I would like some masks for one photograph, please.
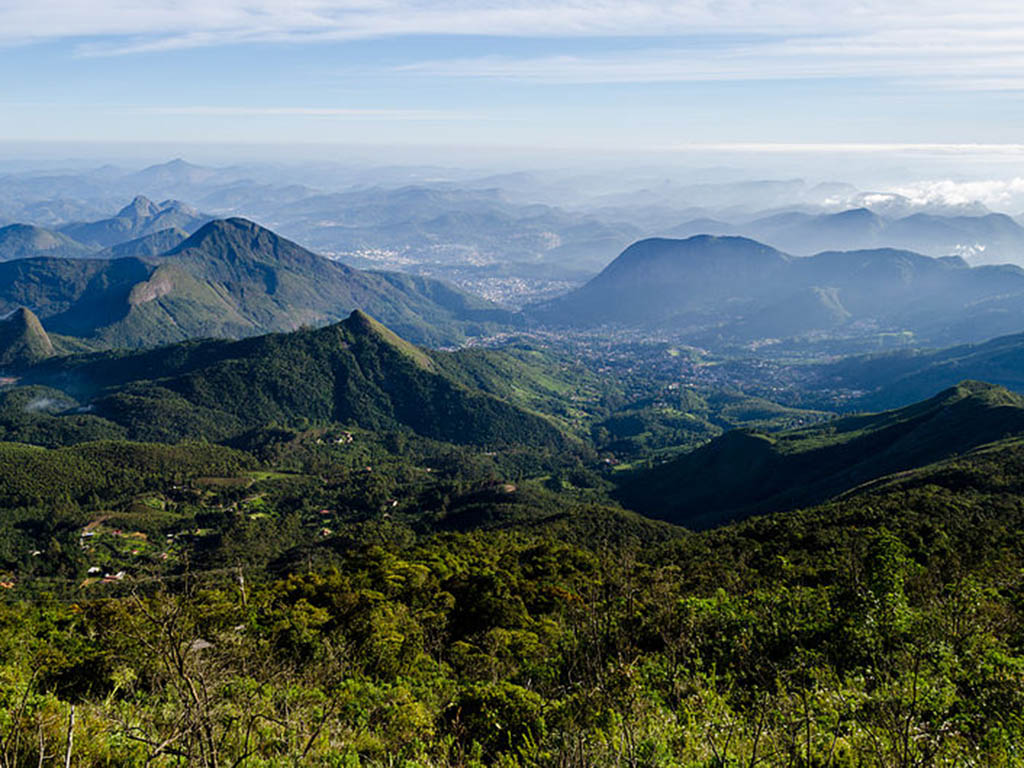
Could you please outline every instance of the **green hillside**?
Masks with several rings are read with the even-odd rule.
[[[128,257],[81,260],[53,259],[24,259],[0,264],[0,313],[24,306],[36,313],[50,332],[110,348],[147,346],[204,337],[241,337],[331,323],[362,306],[405,337],[420,343],[448,344],[506,321],[510,315],[494,305],[435,280],[409,275],[360,271],[317,255],[247,220],[212,221],[162,255],[150,255],[163,238],[177,239],[173,231],[121,246]]]
[[[57,359],[25,371],[21,384],[47,385],[90,407],[89,413],[122,427],[131,439],[173,441],[190,436],[222,441],[251,429],[272,424],[294,426],[335,423],[352,424],[371,429],[406,429],[437,440],[482,445],[516,445],[568,449],[571,443],[553,423],[460,382],[448,372],[459,364],[447,359],[443,365],[359,310],[344,321],[326,328],[230,341],[191,342],[143,352],[113,352]]]
[[[706,528],[729,520],[816,504],[887,474],[915,468],[1002,438],[1024,432],[1024,398],[1002,388],[978,382],[964,382],[925,401],[897,410],[874,414],[850,416],[814,426],[771,435],[748,431],[732,431],[691,453],[625,480],[618,494],[624,505],[649,515],[694,528]]]
[[[85,258],[91,256],[96,249],[83,244],[64,234],[36,226],[23,224],[13,224],[0,228],[0,261],[37,257],[70,258]]]
[[[42,326],[38,318],[29,310],[21,308],[0,321],[0,368],[20,368],[55,355],[54,346]]]

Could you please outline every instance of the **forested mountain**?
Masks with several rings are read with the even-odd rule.
[[[585,287],[517,316],[423,274],[438,268],[467,282],[561,274],[531,295],[545,295],[642,231],[662,231],[685,196],[714,200],[737,191],[789,206],[757,225],[778,232],[880,246],[897,221],[865,210],[820,217],[822,198],[852,191],[828,184],[792,198],[805,183],[740,181],[727,190],[695,182],[680,194],[653,169],[651,189],[590,191],[602,215],[509,199],[494,184],[535,185],[529,178],[446,182],[444,168],[359,171],[357,188],[319,193],[312,178],[264,189],[241,168],[211,169],[177,161],[128,175],[113,168],[51,183],[69,191],[114,188],[226,206],[259,206],[275,222],[368,264],[390,259],[421,276],[366,271],[316,254],[244,218],[209,220],[184,205],[137,199],[113,218],[66,227],[89,244],[78,257],[0,261],[0,767],[63,763],[133,767],[297,765],[565,768],[1017,766],[1024,726],[1024,418],[1024,271],[886,248],[797,256],[743,236],[640,240]],[[1014,231],[1000,216],[916,220],[941,238]],[[46,222],[97,218],[84,200],[53,200]],[[1012,328],[1019,334],[936,351],[919,346]],[[730,232],[730,211],[692,209],[704,231]],[[851,349],[884,349],[892,336],[916,351],[839,359]],[[72,243],[63,232],[40,232],[36,245]]]
[[[425,351],[410,344],[360,310],[342,322],[322,329],[255,337],[239,341],[205,341],[180,344],[137,353],[113,352],[56,359],[25,370],[20,383],[48,387],[76,400],[85,408],[66,409],[69,418],[85,412],[116,426],[132,439],[174,441],[190,437],[224,441],[268,425],[351,424],[367,429],[405,429],[436,440],[479,445],[524,445],[571,450],[571,441],[551,422],[456,381],[445,369],[458,368],[458,361],[448,358],[442,367]]]
[[[941,341],[975,340],[1017,329],[1024,309],[1024,269],[1008,265],[971,267],[960,258],[937,259],[915,253],[889,249],[843,252],[825,252],[809,257],[794,257],[746,238],[701,235],[684,240],[652,239],[634,243],[592,281],[563,297],[527,309],[525,314],[536,322],[559,326],[587,327],[610,324],[684,331],[727,339],[789,337],[839,329],[852,335],[872,330],[908,330],[924,338]]]
[[[82,260],[22,259],[0,265],[0,312],[26,307],[37,314],[49,332],[82,338],[98,346],[143,346],[198,337],[238,337],[308,325],[322,325],[344,316],[354,308],[364,307],[417,342],[449,343],[507,316],[507,312],[438,281],[406,275],[356,270],[317,255],[244,219],[211,222],[159,257],[148,255],[156,246],[150,241],[120,246],[123,252],[137,252],[136,256]],[[173,231],[152,236],[156,241],[177,239]]]
[[[689,527],[704,528],[756,514],[776,512],[817,504],[886,475],[920,467],[993,441],[1024,433],[1024,398],[1000,387],[978,382],[964,382],[925,401],[896,410],[873,414],[855,415],[801,429],[769,435],[739,430],[730,432],[699,449],[660,466],[639,473],[624,483],[619,496],[627,507]]]

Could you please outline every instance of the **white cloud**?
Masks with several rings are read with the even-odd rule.
[[[1024,210],[1024,177],[959,181],[948,179],[920,180],[892,186],[882,190],[828,198],[822,202],[826,208],[838,211],[856,207],[866,207],[878,213],[899,217],[922,211],[937,213],[960,213],[975,215],[985,210],[1019,214]]]
[[[924,207],[943,205],[948,206],[961,206],[979,202],[990,208],[997,210],[1024,210],[1024,178],[1017,177],[1003,180],[982,180],[968,181],[940,180],[920,181],[897,187],[890,191],[907,198],[913,206]]]

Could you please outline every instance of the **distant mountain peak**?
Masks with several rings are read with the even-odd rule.
[[[158,163],[147,167],[140,173],[143,173],[160,170],[172,170],[170,171],[201,168],[189,162],[180,157],[178,157],[164,163]]]
[[[134,221],[140,221],[146,219],[151,218],[159,213],[159,208],[149,199],[142,195],[138,195],[126,206],[119,211],[117,215],[118,218],[128,218]]]
[[[723,255],[749,257],[769,257],[773,260],[785,260],[789,258],[772,247],[749,238],[731,235],[698,234],[684,239],[660,238],[646,238],[631,245],[608,267],[632,266],[646,261],[667,259],[680,260],[696,257]]]
[[[868,220],[881,219],[881,217],[866,207],[857,207],[836,213],[834,216],[852,219],[863,219]]]
[[[736,293],[765,294],[776,285],[782,271],[790,262],[790,257],[774,248],[744,237],[701,234],[684,239],[650,238],[638,241],[627,248],[595,278],[573,292],[531,309],[531,314],[541,320],[578,325],[611,323],[642,324],[674,323],[679,313],[716,311],[720,304]]]
[[[191,216],[198,217],[201,215],[198,209],[179,200],[173,199],[168,199],[159,203],[157,207],[161,213],[171,212],[175,212]]]
[[[158,205],[145,195],[137,195],[132,201],[112,217],[95,221],[75,222],[61,226],[60,232],[89,248],[110,248],[158,231],[174,227],[190,232],[209,219],[189,206],[176,200],[166,200]]]

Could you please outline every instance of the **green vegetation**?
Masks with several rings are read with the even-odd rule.
[[[1024,391],[1024,335],[1015,334],[976,344],[967,344],[936,351],[915,350],[881,355],[848,358],[822,368],[822,378],[855,390],[866,391],[855,403],[868,408],[891,407],[912,402],[940,389],[948,387],[965,378],[978,378],[1018,392]]]
[[[690,527],[706,527],[749,515],[781,511],[820,502],[882,476],[913,468],[1024,431],[1024,399],[1002,388],[978,382],[965,382],[926,401],[894,411],[847,417],[804,428],[770,435],[751,431],[732,431],[695,451],[624,480],[619,497],[627,507]]]
[[[29,310],[22,308],[0,321],[0,368],[20,368],[37,362],[55,354],[54,346],[36,316]]]
[[[645,397],[616,410],[611,416],[594,424],[591,434],[597,446],[627,460],[637,458],[646,463],[694,449],[732,429],[745,429],[771,432],[788,429],[823,420],[831,414],[825,412],[786,407],[758,397],[753,397],[733,389],[703,392],[675,386],[652,397]]]
[[[66,392],[64,399],[89,403],[89,413],[132,439],[168,441],[200,437],[220,442],[271,424],[294,427],[339,423],[388,430],[404,427],[417,434],[443,441],[493,446],[526,445],[573,451],[573,442],[547,418],[525,412],[483,391],[468,388],[444,372],[457,367],[457,360],[440,364],[359,311],[343,322],[323,329],[258,337],[235,342],[215,341],[187,343],[139,353],[116,352],[57,359],[26,370],[21,383],[44,385]],[[44,427],[53,429],[55,421],[81,416],[82,408],[69,408],[60,415],[49,416]]]
[[[537,765],[1014,766],[1024,734],[1024,615],[1019,597],[1024,569],[1024,440],[1008,440],[884,481],[821,507],[761,518],[697,535],[643,520],[567,491],[476,476],[470,454],[423,474],[424,444],[397,446],[395,454],[325,431],[278,443],[283,464],[305,463],[306,471],[250,471],[240,454],[193,446],[170,448],[105,444],[64,451],[2,447],[0,462],[33,453],[84,490],[89,470],[129,465],[114,488],[95,488],[93,502],[69,492],[63,525],[21,524],[10,551],[36,546],[11,577],[0,611],[3,633],[0,744],[9,763],[65,754],[71,706],[75,712],[72,752],[76,764],[519,766]],[[378,511],[346,506],[344,499],[370,499],[368,479],[396,482]],[[347,472],[368,451],[382,461],[369,473]],[[326,478],[311,472],[323,451],[337,470]]]

